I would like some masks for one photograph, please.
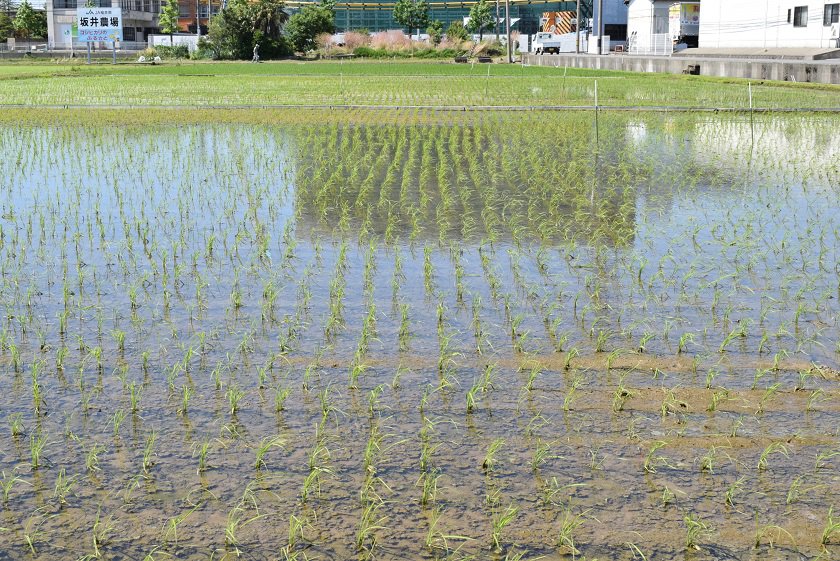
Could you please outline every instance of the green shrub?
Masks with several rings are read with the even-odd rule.
[[[389,58],[408,58],[431,59],[437,59],[454,58],[464,52],[454,49],[437,49],[429,47],[412,50],[390,50],[382,48],[376,48],[365,46],[360,46],[353,50],[353,54],[357,57],[378,59]]]
[[[165,59],[182,59],[189,58],[190,54],[187,45],[177,45],[173,46],[159,45],[155,47],[158,56]]]

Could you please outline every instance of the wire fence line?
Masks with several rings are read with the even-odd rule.
[[[48,109],[52,110],[93,109],[136,110],[281,110],[311,109],[344,111],[349,110],[394,111],[407,110],[423,110],[447,112],[472,112],[495,111],[518,112],[547,111],[572,111],[659,112],[683,112],[763,114],[770,113],[829,113],[840,114],[840,107],[810,108],[786,108],[756,107],[752,109],[743,107],[666,106],[576,105],[392,105],[370,104],[209,104],[205,105],[191,104],[162,104],[158,105],[118,104],[8,104],[0,103],[0,109]]]

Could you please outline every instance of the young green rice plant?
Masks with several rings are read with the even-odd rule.
[[[769,457],[774,454],[780,454],[789,457],[789,449],[784,443],[776,441],[767,446],[761,453],[757,466],[758,471],[764,471],[768,469]]]
[[[563,368],[568,371],[571,367],[571,361],[580,355],[580,351],[576,347],[572,347],[566,354]]]
[[[105,446],[100,444],[94,443],[88,450],[86,457],[86,470],[90,473],[101,471],[99,464],[99,455],[106,450]]]
[[[744,424],[744,415],[739,415],[733,422],[732,427],[729,434],[730,438],[735,438],[737,435],[739,430]]]
[[[282,448],[284,445],[283,439],[278,436],[271,437],[264,437],[260,443],[255,449],[256,453],[254,468],[259,470],[267,467],[265,460],[265,457],[269,450],[276,447]]]
[[[821,545],[825,546],[832,542],[833,539],[836,534],[840,534],[840,518],[835,518],[833,511],[833,506],[829,508],[826,525],[824,528],[821,538]]]
[[[700,551],[699,541],[710,537],[712,533],[712,528],[704,522],[696,515],[692,513],[684,514],[683,520],[686,527],[686,533],[685,546],[687,551]]]
[[[431,470],[423,471],[415,486],[419,486],[422,490],[420,502],[421,506],[426,506],[430,504],[434,504],[436,501],[438,486],[438,482],[442,475],[438,468],[432,468]]]
[[[706,410],[709,412],[713,412],[717,410],[719,404],[729,398],[729,394],[728,390],[724,389],[719,389],[721,390],[713,391],[710,402]]]
[[[551,448],[549,444],[540,441],[531,460],[531,465],[532,471],[536,473],[545,463],[547,461],[553,457],[550,453],[551,452]]]
[[[686,332],[679,338],[678,344],[677,353],[681,354],[686,351],[688,343],[694,343],[694,338],[692,333]]]
[[[612,370],[613,364],[620,356],[629,352],[625,349],[617,348],[610,352],[607,356],[605,365],[607,370]]]
[[[572,410],[574,402],[577,398],[577,392],[583,383],[583,379],[581,375],[576,375],[572,380],[569,386],[569,388],[564,397],[563,406],[564,413]]]
[[[770,401],[777,393],[781,387],[781,383],[777,382],[767,387],[759,402],[759,405],[756,414],[763,413],[766,403]]]
[[[473,539],[466,536],[451,534],[444,534],[438,527],[439,523],[443,516],[444,512],[441,506],[436,506],[429,514],[430,521],[428,530],[424,541],[426,548],[431,551],[440,550],[447,552],[451,551],[450,541],[468,541]]]
[[[8,475],[3,470],[0,474],[3,477],[0,480],[0,492],[2,492],[4,505],[8,503],[9,495],[18,483],[29,484],[28,482],[18,477],[12,473]]]
[[[658,454],[659,450],[665,447],[668,443],[664,441],[657,441],[651,445],[645,457],[643,465],[643,471],[646,473],[656,473],[658,467],[664,466],[667,467],[671,467],[668,462],[667,458]]]
[[[143,473],[148,475],[154,464],[154,458],[155,454],[154,449],[158,432],[152,429],[147,436],[145,443],[141,465]]]
[[[637,349],[639,353],[645,353],[647,349],[647,346],[650,341],[655,338],[656,334],[646,330],[640,339]]]
[[[484,459],[482,463],[482,469],[489,473],[494,471],[498,461],[497,455],[505,443],[505,439],[498,438],[491,442]]]
[[[613,412],[618,412],[622,411],[627,400],[633,396],[633,393],[625,387],[624,382],[628,374],[625,371],[619,378],[619,384],[613,394],[612,407]]]
[[[43,533],[41,526],[50,519],[58,515],[53,514],[51,515],[44,512],[43,507],[35,510],[33,514],[29,516],[23,524],[22,533],[24,540],[33,556],[37,556],[38,554],[35,547],[35,543]]]
[[[778,543],[781,539],[782,535],[786,535],[791,542],[795,542],[793,536],[785,529],[777,525],[767,524],[769,525],[760,525],[758,521],[758,515],[756,512],[756,534],[755,532],[753,547],[757,550],[765,540],[771,550],[774,548],[774,543]]]
[[[30,448],[31,466],[32,470],[36,470],[41,467],[43,458],[43,451],[47,443],[46,438],[43,434],[39,433],[37,435],[34,433],[30,435]]]
[[[665,395],[660,406],[660,413],[662,418],[666,418],[669,414],[678,415],[684,410],[688,409],[688,404],[681,400],[677,399],[673,388],[663,388]]]
[[[229,406],[229,414],[234,417],[239,409],[241,400],[245,395],[245,391],[241,389],[235,384],[230,384],[227,390],[226,395]]]
[[[716,370],[711,368],[706,372],[705,385],[706,389],[711,389],[715,379],[721,374]]]
[[[665,508],[673,502],[676,498],[676,494],[670,489],[666,485],[663,489],[662,493],[660,497],[660,502],[663,508]]]
[[[409,350],[410,342],[410,329],[409,308],[408,304],[402,303],[399,308],[400,310],[400,324],[398,333],[399,349],[402,352]]]
[[[181,404],[178,410],[178,414],[186,417],[188,412],[189,404],[191,398],[194,392],[192,388],[189,384],[184,384],[182,388]]]
[[[725,451],[721,451],[720,447],[712,446],[707,452],[707,453],[700,458],[700,468],[701,472],[707,472],[713,475],[715,467],[719,462],[719,458],[722,456],[731,461],[733,460]]]
[[[23,434],[25,428],[23,424],[22,417],[22,413],[12,413],[8,415],[8,420],[10,428],[11,436],[15,438]]]
[[[728,486],[726,491],[724,495],[725,499],[725,504],[730,507],[735,507],[735,497],[743,492],[746,480],[746,476],[742,476]]]
[[[825,392],[820,388],[816,388],[809,396],[806,405],[806,412],[810,412],[814,410],[815,404],[821,401],[824,401],[828,399],[828,397]]]
[[[577,547],[575,539],[575,534],[587,517],[587,511],[576,513],[572,512],[572,507],[568,506],[563,509],[559,522],[559,530],[556,544],[563,552],[574,557],[581,553]]]
[[[366,505],[363,510],[356,533],[355,543],[357,551],[361,551],[365,550],[369,553],[372,553],[377,543],[375,531],[387,529],[383,524],[387,520],[387,516],[380,515],[379,510],[383,503],[375,501]]]
[[[519,508],[513,504],[509,504],[503,511],[500,511],[495,514],[492,519],[492,548],[496,551],[502,551],[501,536],[502,532],[510,523],[514,521],[519,512]]]
[[[118,352],[124,352],[125,348],[125,341],[126,333],[123,331],[117,329],[112,332],[112,335],[117,345]]]
[[[113,517],[109,516],[106,520],[101,517],[101,509],[98,509],[91,532],[91,537],[94,550],[93,557],[98,559],[102,557],[101,547],[107,543],[111,534],[114,530],[115,526],[113,522]]]
[[[827,462],[831,459],[835,457],[840,456],[840,450],[836,449],[827,449],[829,450],[824,450],[817,453],[815,462],[814,471],[820,470],[830,466]]]
[[[193,445],[193,457],[198,457],[198,464],[197,473],[200,474],[208,469],[207,457],[210,447],[210,440],[205,438],[205,439],[199,442],[195,442]]]
[[[130,409],[133,415],[134,414],[138,413],[139,409],[140,401],[142,390],[140,386],[133,381],[128,386]]]
[[[285,404],[287,400],[291,393],[291,389],[280,385],[275,388],[274,401],[274,408],[276,413],[278,413],[285,410]]]
[[[178,526],[184,522],[188,517],[198,509],[202,505],[199,503],[192,506],[192,508],[174,517],[168,519],[164,526],[163,539],[164,542],[172,542],[175,548],[177,548],[178,542]]]

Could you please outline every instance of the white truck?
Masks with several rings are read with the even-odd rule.
[[[532,44],[532,48],[535,54],[555,54],[559,53],[562,45],[561,35],[556,35],[549,32],[538,32],[535,36]]]

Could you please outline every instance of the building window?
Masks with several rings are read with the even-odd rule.
[[[192,13],[190,5],[185,3],[179,3],[179,18],[187,18],[192,16]]]
[[[824,12],[824,26],[829,26],[834,23],[840,23],[840,3],[835,3],[833,4],[826,4]]]
[[[123,40],[127,42],[136,40],[136,34],[135,29],[132,25],[132,27],[123,27]]]
[[[807,27],[808,23],[808,6],[799,6],[794,8],[793,27]]]

